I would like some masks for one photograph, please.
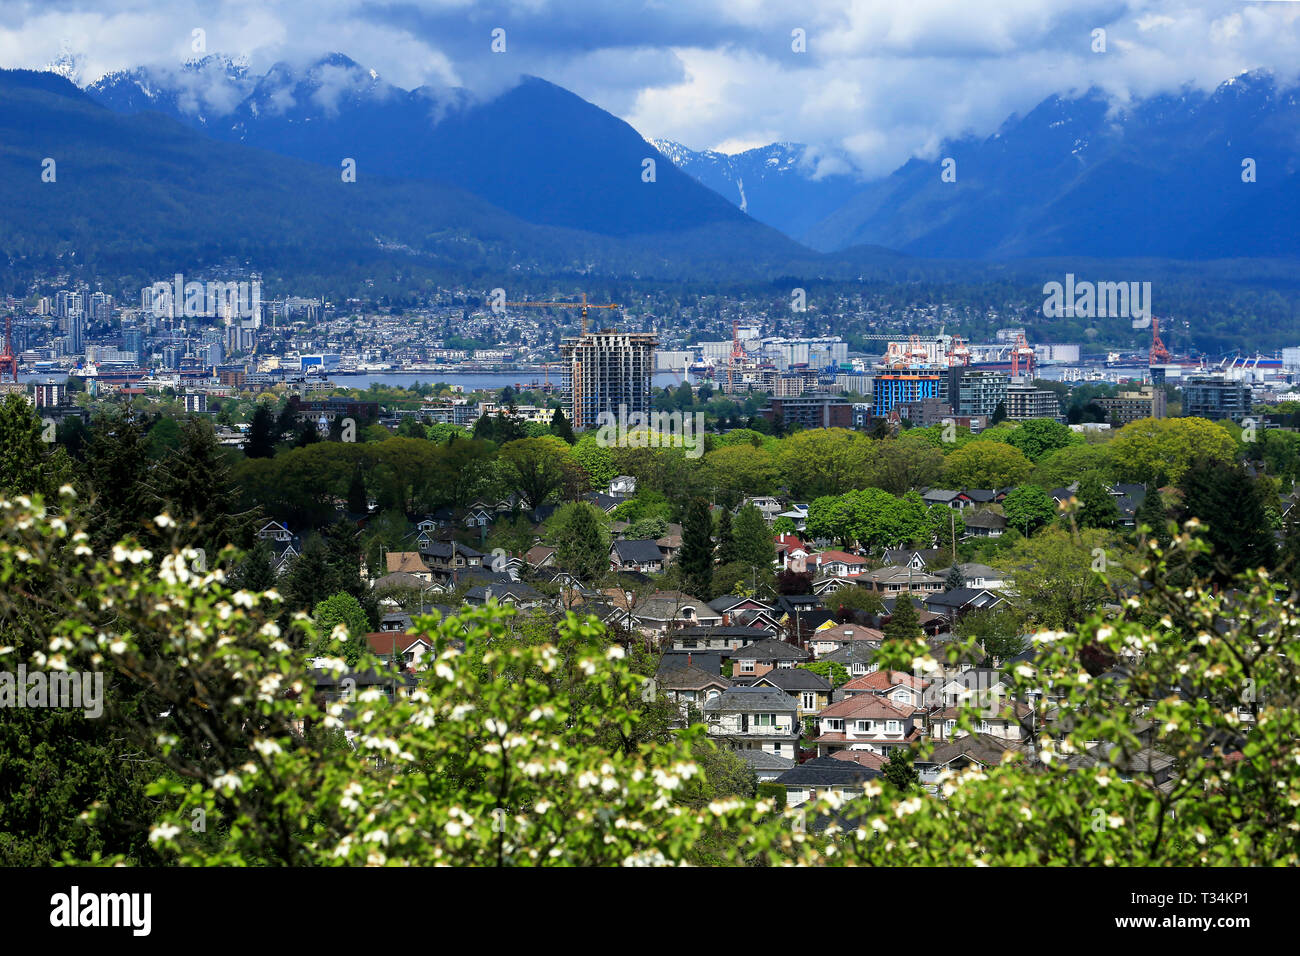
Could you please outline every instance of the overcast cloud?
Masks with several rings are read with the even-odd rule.
[[[1119,99],[1172,91],[1187,83],[1206,90],[1247,69],[1270,68],[1288,86],[1300,75],[1300,3],[1154,0],[831,0],[800,3],[759,0],[568,0],[427,0],[399,3],[358,0],[127,0],[105,4],[89,0],[0,0],[0,65],[41,69],[64,53],[73,55],[83,84],[107,72],[139,65],[174,66],[191,56],[192,30],[204,29],[207,52],[243,56],[258,74],[279,60],[298,64],[332,51],[343,52],[399,87],[462,86],[489,96],[529,73],[554,81],[624,119],[646,136],[731,152],[779,140],[809,143],[826,154],[846,153],[865,176],[886,173],[913,155],[932,157],[942,139],[968,132],[986,136],[1014,112],[1025,112],[1046,96],[1100,86]],[[506,53],[490,52],[492,29],[506,30]],[[1106,53],[1093,53],[1093,30],[1106,30]],[[793,52],[791,33],[803,29],[807,52]]]

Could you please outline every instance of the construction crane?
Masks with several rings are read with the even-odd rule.
[[[10,374],[13,382],[18,382],[18,360],[13,350],[12,339],[12,311],[5,315],[5,329],[3,349],[0,353],[0,381],[6,369]]]
[[[745,356],[739,337],[739,320],[733,319],[732,349],[730,353],[727,373],[728,379],[728,393],[734,393],[734,372],[738,360],[743,360]]]
[[[507,302],[503,304],[508,307],[563,308],[581,308],[581,335],[587,335],[587,309],[622,309],[621,304],[589,304],[585,291],[581,296],[581,302],[534,301],[516,302]]]
[[[1019,332],[1011,352],[1012,366],[1011,374],[1013,379],[1018,379],[1020,372],[1020,365],[1022,357],[1025,362],[1026,375],[1032,376],[1036,357],[1034,350],[1028,344],[1023,332]]]
[[[1151,318],[1152,340],[1151,346],[1149,352],[1149,366],[1153,366],[1157,363],[1157,359],[1162,362],[1170,362],[1170,355],[1159,335],[1158,328],[1158,318],[1152,314]]]

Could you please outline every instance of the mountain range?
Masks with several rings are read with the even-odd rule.
[[[660,147],[684,169],[734,202],[741,182],[749,213],[817,250],[831,251],[871,242],[917,256],[980,258],[1061,256],[1205,258],[1300,255],[1300,238],[1293,226],[1300,207],[1300,110],[1295,89],[1281,89],[1269,73],[1253,71],[1226,81],[1209,94],[1191,89],[1118,107],[1097,89],[1075,97],[1051,96],[1024,116],[1012,116],[993,135],[944,141],[933,160],[912,159],[887,177],[863,185],[844,175],[816,179],[798,159],[804,147],[785,143],[728,157],[667,144]],[[943,181],[941,160],[955,159],[955,182]],[[1255,182],[1243,182],[1243,161],[1253,159]],[[771,174],[755,176],[766,165]]]
[[[258,75],[242,61],[212,56],[172,69],[144,68],[110,74],[81,89],[68,80],[76,63],[61,63],[58,72],[0,71],[0,248],[14,264],[79,256],[119,268],[172,268],[215,257],[266,258],[322,273],[384,260],[462,276],[511,270],[553,274],[760,279],[795,275],[853,277],[873,268],[917,269],[925,258],[980,261],[1048,257],[1164,257],[1182,259],[1297,256],[1299,116],[1295,96],[1264,73],[1244,74],[1208,93],[1188,91],[1117,107],[1098,91],[1050,98],[989,136],[946,141],[933,159],[912,159],[887,177],[862,183],[844,156],[788,142],[730,155],[645,139],[625,122],[546,80],[526,76],[495,97],[443,88],[400,89],[342,54],[330,54],[303,68],[281,63]],[[57,160],[57,182],[43,182],[39,172],[45,157]],[[956,160],[956,182],[942,182],[940,159]],[[1258,181],[1242,182],[1242,160],[1253,159]],[[355,162],[356,182],[342,181],[344,161]]]

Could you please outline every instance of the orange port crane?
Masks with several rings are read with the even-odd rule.
[[[621,304],[592,304],[588,303],[585,291],[581,296],[581,302],[534,301],[514,302],[507,302],[503,304],[508,307],[564,308],[581,308],[581,331],[583,335],[587,334],[587,309],[622,309]]]
[[[1149,365],[1154,366],[1158,360],[1166,363],[1170,361],[1170,354],[1164,344],[1159,335],[1158,328],[1158,319],[1153,314],[1151,318],[1152,340],[1149,352]]]
[[[1032,377],[1036,358],[1036,354],[1032,347],[1028,346],[1024,333],[1020,331],[1017,335],[1011,352],[1012,368],[1011,374],[1013,379],[1018,379],[1020,375],[1020,367],[1023,359],[1027,376]]]
[[[10,372],[12,382],[18,382],[18,360],[13,350],[12,339],[12,313],[7,313],[5,317],[5,325],[3,347],[3,351],[0,351],[0,377],[6,371]]]

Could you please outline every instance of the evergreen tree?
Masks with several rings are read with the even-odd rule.
[[[146,423],[139,416],[129,413],[103,416],[95,420],[90,440],[87,444],[84,472],[91,489],[91,500],[88,507],[92,540],[97,549],[104,550],[128,535],[143,541],[157,530],[152,520],[158,513],[156,496],[148,484],[155,463],[149,457]]]
[[[999,402],[990,418],[990,425],[995,426],[999,424],[1007,418],[1007,410],[1004,402]]]
[[[1191,464],[1180,482],[1183,498],[1183,520],[1194,516],[1209,527],[1204,536],[1212,549],[1212,554],[1200,556],[1192,563],[1197,572],[1210,577],[1220,584],[1228,584],[1234,576],[1249,568],[1273,567],[1275,546],[1260,483],[1249,476],[1240,464],[1198,458]]]
[[[1154,485],[1149,485],[1142,502],[1135,512],[1135,526],[1139,528],[1145,525],[1151,529],[1151,533],[1162,546],[1166,546],[1171,538],[1168,525],[1169,515],[1159,491]]]
[[[575,444],[576,438],[572,428],[564,413],[562,408],[556,410],[550,424],[550,433],[571,445]]]
[[[1074,496],[1080,501],[1076,519],[1080,528],[1096,528],[1107,529],[1114,528],[1119,522],[1120,514],[1114,497],[1095,473],[1082,479]]]
[[[1278,561],[1278,570],[1293,592],[1300,592],[1300,507],[1293,507],[1286,517],[1284,524],[1284,534]]]
[[[677,558],[684,589],[687,593],[704,601],[712,600],[712,583],[714,547],[712,537],[712,520],[708,501],[700,496],[690,502],[683,522],[682,545]]]
[[[733,525],[737,559],[748,566],[769,569],[775,560],[775,548],[773,538],[763,516],[756,506],[750,504],[739,510]]]
[[[965,586],[965,582],[959,565],[955,564],[950,568],[945,580],[944,587],[947,592]]]
[[[278,587],[278,577],[274,568],[271,550],[264,541],[246,553],[234,571],[233,577],[236,584],[241,589],[260,593]]]
[[[717,526],[718,548],[717,552],[719,564],[725,565],[738,560],[738,553],[733,529],[731,513],[729,509],[723,508],[720,513]]]
[[[242,546],[247,543],[255,516],[253,512],[238,512],[238,496],[225,459],[211,425],[206,419],[191,417],[182,424],[180,447],[171,452],[156,470],[153,489],[158,513],[167,512],[178,524],[178,537],[183,545],[203,549],[211,559],[226,545]]]
[[[559,509],[552,520],[550,535],[556,548],[556,563],[558,567],[575,575],[585,584],[594,584],[609,570],[609,546],[606,535],[594,508],[586,502],[573,502]]]
[[[922,636],[922,632],[916,608],[909,593],[903,593],[896,598],[893,614],[883,630],[886,639],[893,641],[913,640]]]
[[[25,399],[18,395],[10,394],[0,404],[0,471],[0,492],[8,495],[40,493],[52,507],[59,487],[70,480],[71,463],[62,448],[51,453],[52,445],[43,440],[44,426]]]
[[[278,426],[272,412],[266,404],[259,402],[252,416],[248,433],[244,446],[245,455],[249,458],[268,458],[274,455],[275,446],[279,438]]]
[[[919,772],[914,766],[912,754],[910,748],[904,747],[895,747],[890,749],[888,758],[883,764],[881,769],[885,779],[897,789],[905,793],[916,789],[919,779]]]
[[[361,465],[359,461],[352,473],[347,494],[347,509],[354,514],[366,514],[368,510],[368,496]]]

